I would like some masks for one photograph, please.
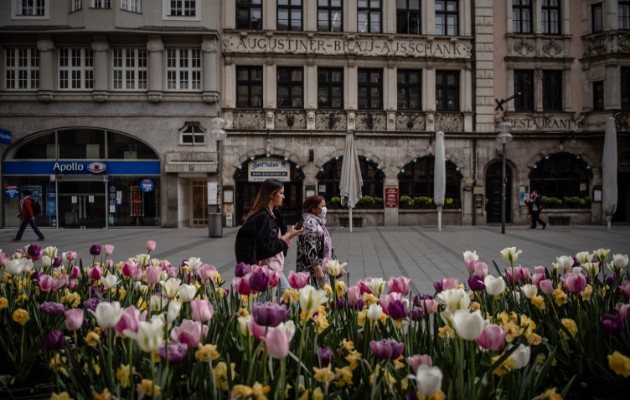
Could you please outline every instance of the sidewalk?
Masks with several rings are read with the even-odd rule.
[[[515,246],[523,251],[516,264],[530,267],[541,265],[550,267],[559,255],[574,255],[580,251],[592,251],[599,248],[610,249],[612,253],[630,254],[630,226],[614,226],[608,231],[605,226],[550,226],[545,230],[531,230],[526,226],[507,226],[505,235],[500,235],[500,226],[445,226],[440,233],[435,226],[391,227],[374,227],[354,228],[351,234],[347,228],[330,228],[336,254],[340,260],[347,263],[351,281],[368,276],[380,277],[407,276],[412,279],[414,293],[433,293],[433,281],[447,277],[455,277],[464,282],[467,276],[462,253],[466,250],[476,251],[482,261],[488,263],[490,273],[496,275],[493,260],[503,269],[507,266],[499,253],[504,247]],[[175,265],[190,257],[199,257],[204,262],[215,265],[227,282],[232,282],[234,262],[234,244],[237,228],[225,228],[223,238],[209,238],[207,228],[193,228],[175,229],[153,228],[128,229],[120,228],[85,230],[63,229],[41,229],[46,236],[46,241],[37,242],[34,233],[28,228],[21,243],[10,242],[16,229],[0,229],[0,249],[6,252],[30,243],[35,243],[43,247],[54,245],[61,251],[75,250],[86,263],[92,260],[88,250],[92,244],[113,244],[115,248],[113,256],[116,262],[145,252],[146,240],[156,240],[157,249],[151,254],[153,258],[166,259]],[[286,257],[285,273],[295,268],[295,242]]]

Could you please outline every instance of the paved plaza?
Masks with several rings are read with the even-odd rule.
[[[415,293],[433,293],[433,281],[450,276],[465,280],[467,276],[462,254],[466,250],[475,250],[482,260],[488,263],[491,273],[497,275],[492,264],[493,259],[503,269],[506,265],[499,253],[504,247],[515,246],[523,251],[517,263],[530,267],[538,265],[550,266],[559,255],[574,255],[579,251],[592,251],[599,248],[609,248],[612,253],[630,254],[630,226],[612,226],[610,230],[603,226],[550,226],[545,230],[531,230],[526,226],[507,226],[505,235],[500,235],[500,226],[445,226],[440,233],[436,226],[384,227],[370,227],[354,228],[352,233],[346,228],[334,227],[330,229],[336,254],[340,260],[347,263],[351,282],[366,276],[386,277],[405,275],[412,279]],[[7,252],[27,243],[36,243],[43,247],[50,245],[57,246],[60,251],[75,250],[84,261],[90,260],[89,248],[93,244],[115,244],[114,260],[119,261],[145,252],[146,240],[156,240],[157,246],[151,257],[169,260],[173,265],[193,256],[216,266],[226,281],[231,282],[235,262],[234,245],[237,228],[225,228],[223,238],[209,238],[208,230],[188,228],[178,229],[153,228],[127,229],[119,228],[86,230],[76,229],[41,229],[46,236],[46,241],[37,242],[33,231],[28,228],[21,243],[10,242],[17,229],[0,229],[0,249]],[[285,273],[295,268],[295,241],[286,259]]]

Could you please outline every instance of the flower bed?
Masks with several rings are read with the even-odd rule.
[[[320,289],[308,285],[309,274],[288,272],[291,287],[275,298],[279,274],[260,266],[237,265],[233,284],[225,285],[215,267],[192,256],[180,266],[150,257],[156,242],[149,241],[145,253],[114,263],[112,245],[94,245],[82,262],[75,252],[30,245],[11,254],[0,253],[0,341],[1,377],[0,395],[19,387],[53,383],[53,398],[238,398],[291,398],[310,399],[383,398],[518,399],[575,397],[580,398],[623,398],[630,386],[630,318],[628,257],[602,249],[561,257],[549,268],[538,266],[532,269],[516,265],[520,250],[511,247],[501,251],[503,261],[493,275],[475,252],[464,251],[462,265],[470,274],[466,283],[448,277],[434,283],[434,294],[411,293],[408,277],[363,278],[351,284],[344,265],[333,260],[325,265],[332,284]]]

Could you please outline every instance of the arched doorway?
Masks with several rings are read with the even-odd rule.
[[[238,168],[234,175],[236,184],[235,197],[235,225],[241,225],[244,216],[249,210],[263,181],[269,178],[274,178],[284,183],[285,199],[281,211],[288,225],[293,224],[300,218],[303,199],[303,186],[304,174],[300,166],[279,155],[266,155],[252,156]]]
[[[487,223],[501,223],[502,189],[502,162],[494,162],[487,167],[485,183],[486,189],[486,202]],[[511,208],[512,200],[512,170],[507,164],[505,174],[506,179],[505,222],[512,222],[512,212]]]

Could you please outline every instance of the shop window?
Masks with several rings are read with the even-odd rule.
[[[105,159],[105,136],[103,131],[90,129],[66,129],[58,131],[59,151],[59,159]]]
[[[318,68],[318,109],[343,109],[343,93],[344,73],[343,68]]]
[[[521,93],[514,98],[514,107],[516,111],[534,111],[534,70],[514,70],[514,93]]]
[[[277,31],[302,31],[302,0],[277,0]]]
[[[318,0],[318,31],[329,32],[339,32],[343,31],[343,4],[342,0]]]
[[[382,13],[382,6],[380,0],[357,0],[357,10],[358,32],[363,33],[380,33],[382,29],[381,27]]]
[[[358,69],[358,108],[361,110],[383,110],[383,73],[382,69]]]
[[[317,176],[318,182],[318,193],[326,198],[327,202],[332,204],[331,199],[340,195],[339,187],[343,157],[341,156],[333,159],[322,165]],[[359,162],[363,181],[362,192],[363,196],[369,196],[383,199],[383,183],[385,176],[379,165],[363,156],[359,156]]]
[[[435,32],[437,35],[454,36],[458,36],[458,20],[459,16],[458,5],[458,0],[435,0]]]
[[[236,69],[237,80],[236,84],[237,98],[236,106],[239,108],[262,108],[263,90],[262,67],[258,66],[238,66]]]
[[[180,144],[185,145],[202,145],[206,143],[206,139],[205,130],[201,127],[199,122],[186,122],[184,128],[180,132]]]
[[[543,34],[556,35],[560,34],[561,32],[560,20],[561,16],[560,0],[543,0],[541,8],[541,26]]]
[[[167,65],[166,69],[167,79],[167,90],[201,90],[201,53],[200,49],[167,49]]]
[[[460,85],[459,79],[460,79],[459,71],[436,71],[436,111],[460,111],[459,99]]]
[[[412,198],[419,197],[427,197],[432,199],[434,194],[434,171],[435,157],[430,155],[415,159],[404,166],[398,175],[400,196],[408,196]],[[462,175],[456,164],[449,160],[446,160],[446,182],[445,197],[453,199],[454,206],[461,206],[460,195],[460,187]]]
[[[422,83],[422,70],[403,70],[399,69],[397,73],[397,94],[398,110],[410,111],[411,110],[421,110]]]
[[[236,29],[247,29],[258,30],[262,29],[262,0],[236,0]]]
[[[513,33],[523,34],[527,34],[532,33],[532,0],[513,0],[512,7],[512,13]]]
[[[412,34],[417,35],[421,34],[421,0],[397,0],[397,33],[406,34]]]
[[[562,199],[565,197],[580,196],[589,196],[589,183],[592,176],[592,168],[578,155],[564,152],[547,155],[534,165],[529,175],[530,185],[530,189],[537,189],[543,196],[556,197]]]
[[[277,108],[303,108],[303,68],[297,68],[277,67]]]
[[[33,90],[39,88],[39,51],[35,48],[6,48],[4,52],[5,54],[5,88],[19,90]]]

